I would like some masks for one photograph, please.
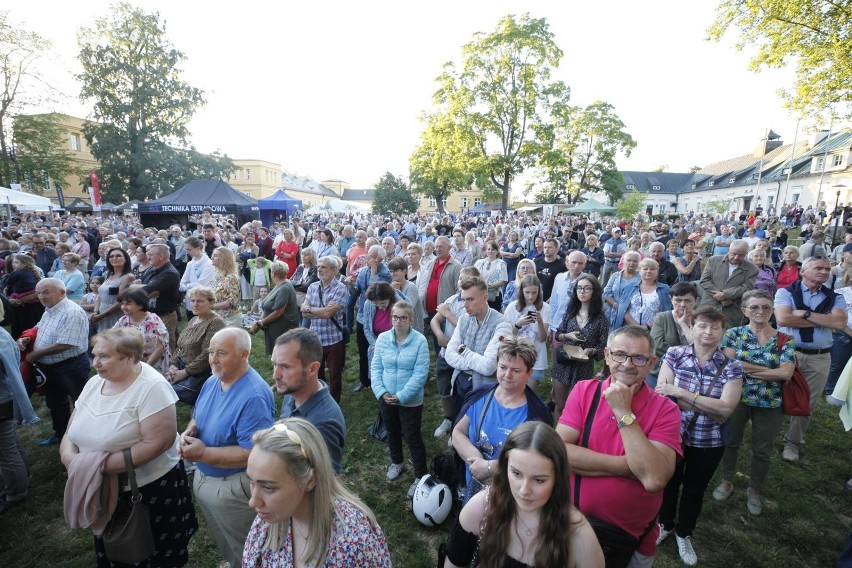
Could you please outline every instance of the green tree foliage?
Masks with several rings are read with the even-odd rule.
[[[614,107],[606,102],[596,101],[584,108],[570,105],[566,97],[553,103],[549,116],[539,128],[537,143],[540,147],[538,164],[545,178],[545,183],[537,198],[538,202],[574,204],[584,192],[605,192],[613,203],[621,196],[621,178],[615,160],[620,153],[628,157],[637,142],[626,132],[624,124],[614,111]]]
[[[411,192],[407,184],[403,181],[401,177],[396,177],[389,172],[386,172],[375,186],[375,196],[372,207],[372,212],[379,215],[398,214],[402,215],[416,212],[418,205]]]
[[[474,181],[474,172],[478,170],[479,154],[475,151],[476,143],[471,130],[461,126],[445,113],[435,113],[423,117],[426,127],[421,136],[421,143],[410,156],[410,171],[411,189],[417,195],[434,198],[439,212],[444,213],[443,200],[453,193],[470,188]]]
[[[15,162],[19,150],[14,146],[13,135],[14,117],[24,111],[26,107],[38,104],[43,98],[54,94],[54,90],[47,84],[40,73],[38,64],[47,56],[51,48],[51,43],[37,33],[27,30],[17,23],[10,20],[8,10],[0,10],[0,90],[0,185],[7,186],[11,183],[21,181],[21,170]]]
[[[646,195],[635,190],[631,190],[622,200],[615,204],[617,216],[622,219],[631,219],[636,215],[645,210],[646,206]]]
[[[711,200],[702,203],[700,209],[705,212],[717,215],[721,215],[727,213],[730,209],[730,199],[719,198]]]
[[[473,40],[463,47],[461,68],[457,69],[453,63],[446,63],[442,74],[438,79],[439,87],[434,100],[447,112],[454,122],[472,134],[470,150],[476,152],[481,158],[477,165],[476,177],[489,180],[488,185],[480,185],[488,198],[489,190],[498,190],[502,199],[502,211],[507,210],[513,179],[536,161],[535,133],[550,97],[566,97],[567,87],[561,83],[551,81],[551,71],[557,67],[562,56],[545,19],[534,19],[525,14],[519,18],[509,15],[502,19],[492,33],[475,33]]]
[[[82,85],[81,100],[94,102],[94,122],[86,126],[85,135],[100,166],[101,187],[105,200],[146,199],[156,197],[158,193],[172,190],[178,181],[194,178],[220,178],[234,170],[227,157],[204,157],[192,148],[186,149],[189,136],[188,125],[195,111],[205,102],[202,91],[182,81],[180,64],[187,58],[169,42],[157,12],[149,14],[125,2],[114,6],[109,16],[96,20],[93,27],[83,28],[77,37],[81,49],[79,58],[83,71],[78,77]]]
[[[756,71],[763,67],[781,68],[793,63],[796,71],[796,79],[792,89],[779,91],[788,107],[799,115],[819,116],[836,103],[847,103],[834,108],[846,118],[852,118],[852,53],[852,3],[848,0],[723,0],[717,10],[717,16],[709,31],[710,38],[718,41],[729,31],[738,30],[740,34],[736,44],[737,49],[756,47],[757,51],[749,65]]]
[[[16,176],[20,179],[27,174],[32,178],[34,191],[40,193],[45,189],[41,181],[43,172],[47,172],[53,180],[61,180],[73,175],[83,176],[84,172],[77,168],[70,152],[66,129],[58,121],[58,114],[42,114],[40,115],[19,115],[14,119],[13,141],[16,152]]]

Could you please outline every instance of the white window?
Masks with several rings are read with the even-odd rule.
[[[833,161],[833,165],[834,167],[838,167],[842,165],[843,163],[843,154],[839,154],[834,156]]]
[[[767,206],[770,207],[772,206],[774,200],[774,196],[767,196]]]
[[[252,197],[252,193],[248,191],[246,191],[243,193],[249,197]]]
[[[662,203],[664,204],[658,204],[659,213],[665,213],[666,209],[666,204]]]
[[[248,168],[246,168],[245,173],[245,180],[251,180],[251,170]]]
[[[232,181],[233,180],[237,180],[238,178],[238,172],[234,171],[236,172],[231,173],[230,177]]]
[[[76,134],[70,134],[70,147],[72,151],[80,151],[81,147],[81,142],[80,135]]]
[[[696,189],[697,185],[698,184],[694,183],[691,185],[691,189]]]
[[[635,184],[627,184],[626,187],[629,190],[635,190]]]
[[[436,208],[437,205],[434,197],[430,197],[429,200],[429,207],[432,208]]]
[[[798,203],[800,195],[801,194],[796,193],[792,195],[792,203]]]
[[[468,198],[466,197],[462,197],[460,200],[460,205],[461,209],[467,209],[468,207]]]
[[[731,184],[735,183],[736,182],[736,178],[734,177],[732,177],[728,179],[728,183]]]
[[[816,159],[816,164],[815,171],[819,172],[823,170],[824,166],[824,158],[820,157]]]
[[[652,188],[652,190],[658,191],[661,190],[661,186],[659,185],[653,185]]]
[[[474,207],[479,206],[481,203],[481,198],[479,197],[475,197],[474,200]]]
[[[708,184],[708,187],[713,187],[715,183],[714,181],[710,181]]]

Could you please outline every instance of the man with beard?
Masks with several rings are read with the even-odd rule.
[[[319,338],[315,332],[304,328],[297,328],[288,331],[277,338],[271,357],[273,368],[273,378],[277,392],[284,395],[280,418],[298,417],[307,420],[319,430],[328,448],[334,470],[339,475],[342,470],[342,459],[346,436],[346,423],[342,412],[338,404],[331,395],[327,385],[317,377],[322,360],[323,349]]]

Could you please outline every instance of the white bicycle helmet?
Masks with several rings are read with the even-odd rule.
[[[412,498],[412,509],[415,516],[420,523],[428,527],[438,526],[448,518],[452,507],[452,493],[448,486],[432,475],[425,475],[420,480],[417,485]]]

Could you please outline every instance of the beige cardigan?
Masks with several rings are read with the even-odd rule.
[[[64,494],[64,511],[66,521],[70,528],[91,528],[96,537],[101,535],[109,522],[116,507],[119,493],[118,476],[113,474],[103,475],[103,469],[110,452],[104,451],[79,452],[73,459],[68,469],[68,477]]]

